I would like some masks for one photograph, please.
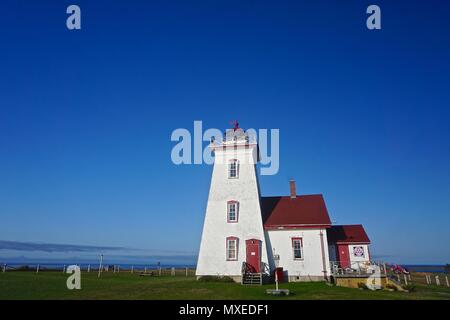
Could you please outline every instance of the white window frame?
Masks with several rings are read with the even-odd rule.
[[[227,237],[226,242],[226,260],[229,261],[237,261],[238,259],[238,245],[239,239],[235,237]],[[232,252],[234,252],[234,256],[231,255]]]
[[[295,237],[291,238],[292,247],[293,259],[296,260],[302,260],[304,259],[303,242],[303,238],[301,237]],[[295,252],[297,251],[295,250],[300,250],[300,258],[296,257]],[[295,243],[298,242],[300,243],[300,248],[296,248]]]
[[[228,166],[228,178],[231,179],[235,179],[239,178],[239,162],[237,159],[233,159],[229,161]],[[234,169],[232,169],[232,167],[234,164]],[[234,170],[234,175],[232,175],[232,173]]]
[[[237,223],[239,218],[239,202],[234,200],[232,201],[227,202],[227,222],[230,223]],[[231,219],[231,209],[234,208],[234,219]]]

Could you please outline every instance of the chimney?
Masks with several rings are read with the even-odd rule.
[[[297,195],[296,193],[296,189],[295,180],[291,179],[289,182],[290,186],[290,197],[291,199],[295,199]]]

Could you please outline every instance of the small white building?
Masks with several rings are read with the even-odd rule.
[[[213,151],[215,159],[204,223],[196,272],[196,277],[209,276],[227,276],[244,283],[255,283],[271,278],[276,267],[284,269],[281,275],[286,281],[326,281],[330,274],[330,252],[327,232],[332,226],[325,203],[322,195],[296,195],[295,181],[290,181],[290,196],[261,197],[256,167],[258,159],[258,145],[243,129],[237,127],[226,131],[225,138],[221,141],[212,141],[210,147]]]
[[[332,264],[340,268],[346,269],[348,268],[356,270],[368,268],[367,267],[370,262],[370,254],[369,249],[370,241],[365,231],[363,226],[359,224],[360,225],[336,225],[329,229],[328,230],[328,242],[330,260],[333,262]]]

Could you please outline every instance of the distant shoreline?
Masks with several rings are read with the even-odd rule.
[[[405,267],[408,271],[417,272],[425,272],[440,273],[444,273],[446,265],[405,265],[407,264],[401,266]]]
[[[44,262],[30,261],[29,262],[19,261],[5,262],[0,260],[0,268],[5,264],[10,267],[17,268],[36,268],[38,264],[43,269],[61,269],[65,266],[72,265],[78,265],[83,269],[90,265],[93,268],[98,268],[99,262],[85,261],[70,261],[70,260],[63,262],[50,262],[42,261]],[[168,263],[151,263],[145,264],[141,263],[122,263],[113,261],[103,262],[103,266],[110,266],[117,265],[124,269],[142,269],[147,268],[151,269],[164,268],[196,268],[196,264]],[[416,272],[421,272],[444,273],[446,265],[434,265],[418,264],[416,265],[406,264],[401,265],[409,271]]]
[[[4,264],[11,268],[36,268],[39,264],[39,268],[42,270],[48,269],[49,270],[56,270],[61,269],[66,266],[73,265],[77,265],[81,267],[81,269],[85,269],[89,266],[95,269],[99,267],[99,262],[84,262],[68,261],[66,262],[59,262],[55,263],[43,262],[29,262],[31,263],[23,262],[1,262],[0,268],[2,268]],[[161,263],[160,265],[153,263],[146,264],[138,263],[134,264],[130,263],[123,263],[109,262],[107,263],[103,263],[104,267],[116,265],[124,269],[131,269],[132,267],[137,270],[146,268],[150,269],[165,268],[196,268],[196,265],[188,264],[181,264]]]

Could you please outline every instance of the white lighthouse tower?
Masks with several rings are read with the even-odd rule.
[[[212,141],[210,147],[213,151],[215,158],[199,254],[196,273],[197,277],[209,275],[216,276],[230,276],[236,281],[262,281],[262,276],[269,273],[267,252],[261,212],[259,185],[257,177],[256,166],[258,158],[258,149],[255,137],[252,137],[236,124],[235,128],[226,130],[225,138],[221,141]]]

